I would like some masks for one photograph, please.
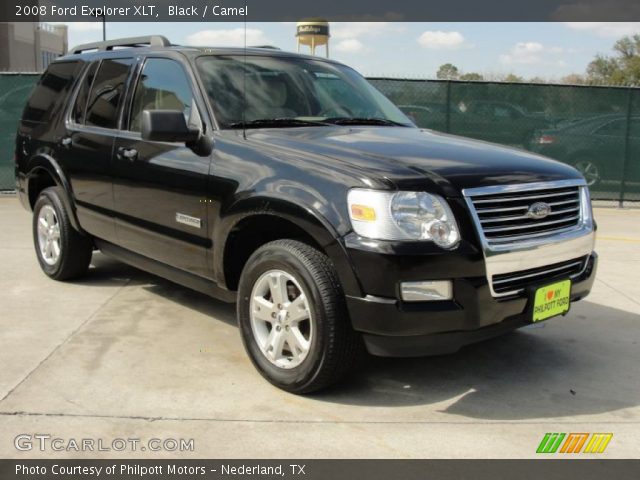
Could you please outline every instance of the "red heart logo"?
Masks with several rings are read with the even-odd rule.
[[[549,292],[548,290],[546,297],[547,295],[547,300],[551,300],[554,296],[554,292],[550,290]]]

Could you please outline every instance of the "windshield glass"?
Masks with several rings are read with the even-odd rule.
[[[400,110],[356,72],[350,68],[328,62],[296,57],[252,56],[204,56],[198,58],[197,63],[201,78],[221,128],[237,128],[253,122],[256,127],[269,125],[262,121],[277,119],[273,126],[286,127],[346,122],[350,125],[360,123],[370,125],[388,125],[399,124],[409,126],[413,124]],[[243,109],[245,102],[243,92],[246,88],[246,108],[243,115]],[[284,119],[294,119],[298,122],[283,122]]]

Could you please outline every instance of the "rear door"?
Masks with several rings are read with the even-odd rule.
[[[111,176],[113,148],[120,120],[120,115],[127,84],[130,80],[134,59],[129,57],[96,60],[89,65],[82,79],[66,122],[66,134],[60,141],[60,148],[65,151],[63,157],[76,202],[78,218],[83,228],[96,237],[110,241],[115,241],[115,224],[113,218],[114,207]]]
[[[140,133],[140,123],[143,110],[181,110],[188,121],[199,123],[205,109],[194,100],[196,85],[188,67],[176,57],[152,57],[145,58],[131,98],[127,101],[130,106],[125,126],[115,143],[114,195],[117,214],[116,228],[120,245],[144,256],[201,276],[211,276],[205,259],[211,242],[207,234],[207,185],[211,156],[199,156],[183,143],[154,142],[143,140]]]

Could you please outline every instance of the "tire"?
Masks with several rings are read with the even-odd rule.
[[[266,244],[254,252],[245,265],[240,280],[238,296],[238,323],[246,351],[257,370],[272,384],[290,393],[303,394],[320,390],[338,382],[355,369],[364,354],[364,348],[361,336],[352,329],[343,293],[334,268],[327,256],[302,242],[290,240],[278,240]],[[286,285],[285,297],[279,297],[277,285]],[[278,301],[282,301],[282,309],[278,309]],[[269,351],[268,345],[277,346]],[[297,321],[306,316],[307,320]]]
[[[59,187],[51,187],[42,191],[36,201],[33,211],[33,235],[36,254],[40,265],[44,273],[52,279],[63,281],[77,278],[85,274],[90,264],[94,244],[90,238],[77,232],[71,225],[68,214],[61,199],[62,194]]]

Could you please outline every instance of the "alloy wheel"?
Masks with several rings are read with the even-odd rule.
[[[52,266],[57,263],[61,253],[61,249],[60,226],[57,215],[54,209],[51,205],[44,205],[39,212],[37,222],[37,232],[39,251],[44,262]]]
[[[314,334],[315,326],[309,300],[297,280],[290,274],[281,270],[269,270],[261,275],[255,283],[252,290],[250,301],[250,316],[252,332],[258,346],[265,357],[273,364],[280,368],[289,369],[299,366],[309,354]]]

